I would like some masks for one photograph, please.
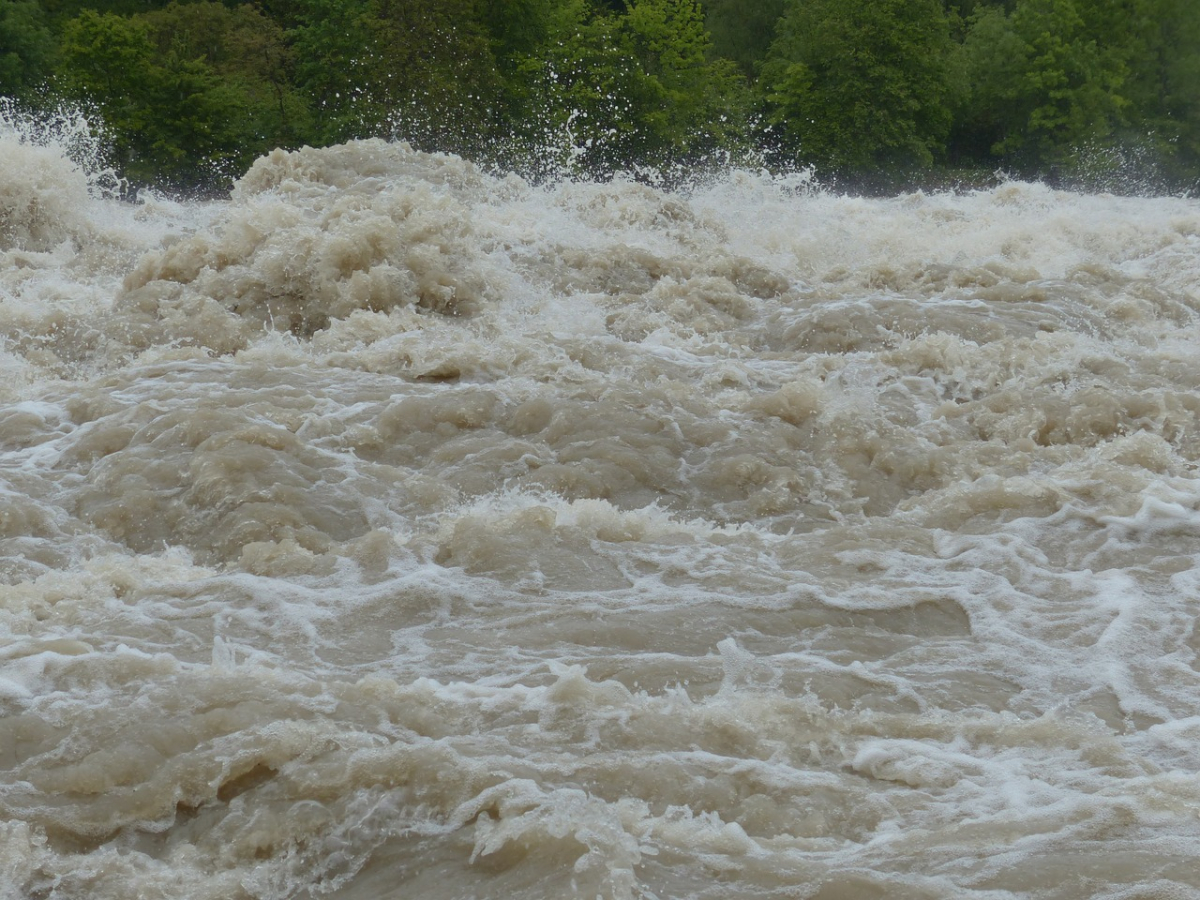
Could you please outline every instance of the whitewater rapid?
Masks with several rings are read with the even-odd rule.
[[[626,181],[539,185],[379,140],[263,157],[221,202],[121,201],[54,143],[0,128],[0,898],[12,898],[705,898],[1200,898],[1200,201],[1072,194],[1014,181],[989,190],[867,199],[825,191],[803,179],[739,171],[675,192]]]

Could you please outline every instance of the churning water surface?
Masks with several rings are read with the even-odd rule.
[[[261,158],[224,202],[116,201],[52,142],[26,141],[11,127],[0,136],[0,896],[6,900],[318,898],[845,898],[1198,898],[1200,885],[1200,202],[1072,194],[1016,182],[985,191],[861,199],[744,171],[675,193],[629,182],[532,184],[378,140]]]

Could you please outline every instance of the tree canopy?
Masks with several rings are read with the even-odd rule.
[[[840,171],[867,171],[930,166],[939,154],[951,127],[952,53],[948,22],[940,0],[790,0],[785,11],[763,67],[763,82],[771,122],[781,127],[785,142],[801,157]]]
[[[394,137],[531,174],[683,171],[730,162],[815,167],[817,172],[882,184],[919,181],[949,170],[1084,176],[1101,162],[1117,169],[1133,160],[1163,185],[1189,189],[1200,176],[1200,4],[1188,0],[612,0],[26,0],[0,0],[0,94],[30,107],[72,99],[100,112],[113,142],[114,161],[135,181],[181,186],[216,186],[272,146],[320,145],[365,136]]]
[[[41,5],[34,0],[0,0],[0,95],[15,97],[24,95],[50,73],[54,59],[55,47],[54,37],[48,27]]]

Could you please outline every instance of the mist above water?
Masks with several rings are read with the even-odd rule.
[[[1181,897],[1198,895],[1200,512],[1197,333],[1200,203],[1068,193],[1014,181],[986,191],[856,199],[792,179],[739,170],[674,193],[629,181],[531,183],[379,140],[259,159],[224,202],[119,201],[57,143],[4,126],[0,147],[0,897],[522,897]]]

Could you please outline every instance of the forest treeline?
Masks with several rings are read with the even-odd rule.
[[[597,176],[623,171],[675,172],[729,163],[784,168],[813,165],[820,177],[883,187],[995,171],[1096,182],[1126,174],[1168,189],[1191,188],[1200,176],[1200,3],[1195,0],[256,0],[0,0],[0,94],[32,110],[76,103],[102,119],[117,167],[134,181],[181,187],[212,186],[240,173],[260,154],[277,146],[323,145],[366,136],[402,137],[423,148],[449,151],[533,176],[565,171]]]

